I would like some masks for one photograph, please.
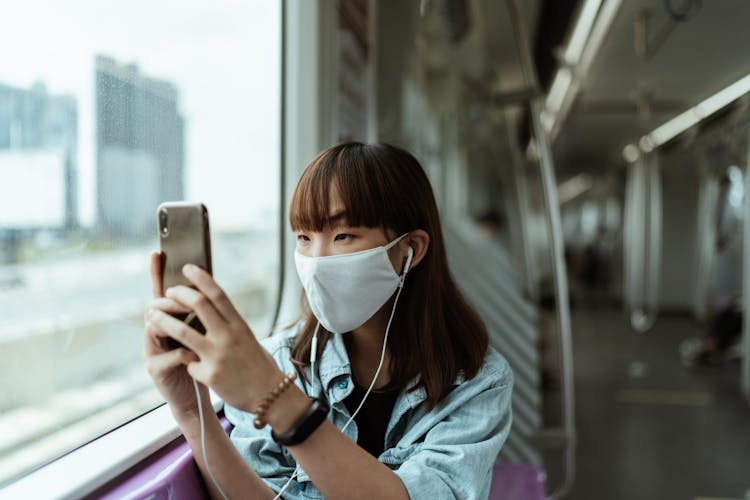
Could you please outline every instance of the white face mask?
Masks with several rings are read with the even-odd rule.
[[[314,314],[322,326],[332,333],[346,333],[362,325],[375,314],[403,282],[410,265],[413,252],[411,248],[403,274],[399,276],[394,270],[388,255],[388,250],[398,243],[405,234],[386,245],[363,251],[353,253],[320,257],[307,257],[295,251],[295,259],[296,267],[310,306]]]

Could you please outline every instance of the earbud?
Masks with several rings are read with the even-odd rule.
[[[406,272],[410,271],[411,267],[412,260],[413,258],[414,252],[413,248],[410,245],[408,248],[408,254],[406,262],[404,269],[403,274],[406,274]]]

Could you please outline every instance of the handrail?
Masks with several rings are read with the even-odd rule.
[[[642,247],[630,244],[635,240],[638,228],[643,226],[643,219],[642,210],[645,204],[645,197],[643,193],[643,157],[628,166],[624,210],[623,251],[623,262],[624,266],[623,277],[623,296],[627,320],[632,324],[630,317],[634,302],[637,300],[637,291],[642,289],[641,274],[635,271],[642,267]]]
[[[629,165],[625,205],[624,244],[624,300],[626,317],[631,328],[638,333],[645,333],[653,327],[658,316],[659,302],[659,290],[661,266],[662,202],[662,193],[660,167],[656,152],[647,155],[643,154],[634,162]]]
[[[540,97],[535,97],[529,100],[530,119],[539,157],[541,187],[546,215],[546,223],[553,267],[553,279],[555,288],[557,321],[560,340],[560,353],[563,429],[566,437],[565,472],[562,485],[551,493],[548,498],[553,499],[560,499],[571,489],[575,475],[575,451],[576,435],[574,423],[574,390],[572,341],[567,277],[564,256],[561,220],[551,151],[546,132],[541,122],[541,112],[544,106]],[[519,12],[517,0],[507,0],[507,4],[525,82],[535,89],[539,88],[523,24]]]

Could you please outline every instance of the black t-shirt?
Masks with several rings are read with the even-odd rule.
[[[399,391],[377,392],[372,390],[362,408],[355,418],[358,429],[358,445],[377,458],[384,451],[385,441],[385,434]],[[352,393],[343,401],[351,415],[356,410],[367,391],[355,384]]]

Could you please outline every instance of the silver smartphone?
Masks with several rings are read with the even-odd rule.
[[[196,265],[212,274],[212,268],[211,247],[208,211],[203,203],[179,202],[164,202],[157,208],[157,220],[162,263],[162,279],[163,291],[172,286],[183,285],[195,288],[182,272],[183,266],[188,263]],[[200,332],[205,334],[205,328],[194,314],[187,314],[175,315],[180,320],[185,321],[193,328]],[[176,346],[180,344],[173,340],[169,345]]]

